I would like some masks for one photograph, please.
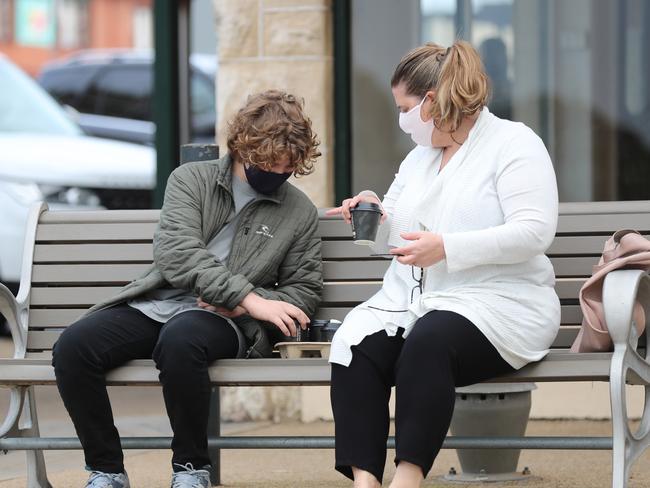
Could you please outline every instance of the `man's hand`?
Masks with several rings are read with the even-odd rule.
[[[243,307],[250,316],[256,319],[272,323],[280,329],[286,336],[296,336],[296,328],[295,321],[299,322],[302,329],[306,330],[309,320],[305,313],[297,307],[289,303],[276,300],[267,300],[251,292],[242,301],[239,306]]]
[[[197,305],[202,308],[209,311],[215,312],[225,317],[230,318],[235,318],[240,316],[246,313],[246,311],[243,307],[238,305],[232,310],[222,307],[215,306],[203,301],[200,296],[197,300]]]

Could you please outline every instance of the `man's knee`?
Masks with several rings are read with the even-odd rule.
[[[204,349],[198,341],[189,334],[187,330],[183,330],[182,324],[172,324],[174,325],[164,327],[160,334],[152,355],[158,369],[164,368],[170,366],[176,366],[194,361],[200,361],[205,355]]]
[[[78,322],[66,328],[61,334],[53,347],[52,356],[52,363],[55,368],[55,373],[63,367],[77,366],[92,359],[93,355],[91,346],[89,342],[86,330],[82,323]]]

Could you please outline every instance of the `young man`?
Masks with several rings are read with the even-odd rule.
[[[322,288],[320,240],[316,234],[318,223],[317,209],[301,191],[285,182],[290,175],[303,176],[312,172],[319,144],[301,104],[293,96],[279,91],[269,91],[251,96],[228,127],[228,153],[220,160],[185,164],[174,171],[168,181],[160,222],[153,239],[154,265],[144,276],[125,286],[116,297],[94,306],[90,312],[65,330],[54,347],[53,361],[59,390],[83,446],[90,477],[86,488],[129,488],[129,482],[105,384],[106,372],[132,359],[153,358],[159,370],[165,404],[174,435],[172,443],[173,488],[209,486],[207,430],[210,391],[207,366],[216,359],[270,356],[273,344],[283,335],[296,335],[296,323],[305,328],[319,301]]]

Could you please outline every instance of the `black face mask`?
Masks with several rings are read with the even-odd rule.
[[[247,180],[251,187],[258,192],[267,195],[272,193],[277,189],[291,176],[292,172],[284,173],[276,173],[262,170],[254,166],[245,166],[244,167]]]

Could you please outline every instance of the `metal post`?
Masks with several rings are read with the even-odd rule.
[[[333,4],[334,54],[334,107],[335,129],[334,162],[334,176],[335,204],[351,196],[351,123],[350,112],[351,102],[350,93],[351,89],[350,76],[350,5],[348,0],[334,0]]]
[[[208,438],[221,437],[220,426],[220,387],[211,387],[210,400],[210,406],[208,422]],[[217,486],[221,484],[221,476],[220,449],[215,447],[209,447],[208,454],[212,468],[211,470],[210,479],[212,486]]]
[[[167,179],[169,175],[178,164],[178,152],[180,144],[189,140],[189,128],[188,55],[188,16],[189,0],[178,0],[177,2],[163,1],[154,2],[155,26],[154,30],[155,46],[154,91],[154,120],[156,125],[157,177],[153,206],[159,209],[162,205]]]

